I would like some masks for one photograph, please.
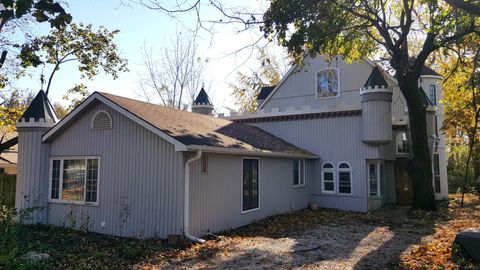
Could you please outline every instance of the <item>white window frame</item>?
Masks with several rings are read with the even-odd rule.
[[[315,74],[315,84],[314,91],[315,99],[323,99],[336,98],[340,97],[341,93],[340,75],[340,71],[338,68],[334,67],[326,67],[328,68],[324,68],[317,70],[317,72]],[[338,93],[336,96],[322,97],[318,97],[317,93],[318,81],[318,74],[321,72],[326,70],[335,70],[337,75],[337,79]]]
[[[260,209],[261,203],[261,196],[260,177],[261,165],[260,158],[256,157],[242,157],[241,162],[240,168],[241,170],[240,189],[241,193],[241,202],[240,206],[241,214],[244,214],[252,212],[257,211]],[[258,207],[253,209],[243,210],[243,165],[244,159],[254,159],[258,160],[258,180],[257,178],[258,186]]]
[[[408,140],[408,136],[406,131],[400,131],[395,137],[395,142],[396,154],[410,154],[410,141]],[[408,150],[407,152],[401,151],[399,151],[399,146],[398,142],[399,136],[402,136],[402,142],[401,140],[402,146],[402,150],[403,148],[403,141],[404,143],[403,137],[405,137],[407,143],[406,144],[408,148]]]
[[[342,195],[353,195],[353,178],[352,167],[349,162],[344,161],[342,161],[338,163],[337,168],[337,194]],[[351,192],[347,193],[340,192],[340,172],[348,172],[350,175],[350,191]],[[348,169],[342,168],[340,168],[341,163],[342,164],[346,164],[350,167]]]
[[[382,197],[381,188],[381,181],[382,183],[381,174],[381,165],[385,165],[383,161],[375,160],[370,160],[368,161],[367,162],[367,170],[368,190],[368,197],[375,198],[380,198]],[[371,195],[370,176],[370,165],[375,165],[377,177],[377,194],[375,195]]]
[[[337,187],[336,178],[336,172],[335,168],[336,168],[335,164],[332,162],[324,162],[321,166],[321,174],[322,184],[321,182],[322,188],[322,193],[329,194],[336,194]],[[324,184],[325,182],[324,173],[327,173],[325,172],[332,173],[333,177],[332,181],[333,183],[333,191],[325,190],[325,186]],[[325,168],[323,167],[327,164],[331,164],[332,166],[332,168]]]
[[[108,111],[104,110],[100,110],[96,112],[92,118],[91,123],[91,130],[108,130],[113,128],[113,123],[111,115]],[[98,114],[103,113],[104,113],[108,116],[110,125],[106,128],[94,128],[94,123],[96,118]]]
[[[299,166],[303,168],[303,170],[298,169],[298,176],[299,182],[297,185],[293,184],[293,187],[304,187],[307,185],[307,181],[306,176],[307,178],[306,169],[306,160],[302,159],[296,159],[292,160],[292,162],[293,167],[292,168],[294,171],[295,167],[295,161],[298,161]],[[303,177],[302,179],[302,175],[303,173]]]
[[[49,174],[49,181],[48,202],[55,203],[60,203],[80,205],[89,205],[98,206],[99,202],[100,178],[100,170],[101,166],[100,162],[101,162],[100,156],[63,156],[61,157],[50,157]],[[84,182],[84,192],[83,201],[78,201],[64,200],[62,199],[63,185],[63,168],[64,160],[85,160],[86,164],[88,159],[97,159],[98,164],[97,185],[97,191],[96,202],[86,202],[86,181],[87,173],[85,173]],[[60,164],[59,187],[59,199],[51,199],[52,178],[53,162],[55,160],[60,160]]]

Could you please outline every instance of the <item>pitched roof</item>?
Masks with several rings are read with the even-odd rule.
[[[199,93],[193,103],[193,105],[208,105],[213,106],[213,104],[210,100],[208,95],[204,89],[203,87],[202,87]]]
[[[419,90],[421,95],[421,99],[422,105],[426,106],[424,107],[433,106],[433,104],[430,99],[426,94],[422,87],[420,87]]]
[[[40,90],[22,116],[21,119],[25,119],[25,122],[29,122],[32,117],[37,121],[40,119],[45,119],[45,121],[57,122],[58,118],[53,108],[44,91]]]
[[[425,66],[423,66],[421,73],[421,75],[427,75],[438,76],[442,76],[434,70],[429,67]]]
[[[257,100],[265,100],[268,96],[273,90],[276,87],[274,86],[265,86],[261,88],[259,93],[257,97]]]
[[[370,88],[375,88],[375,86],[382,87],[388,87],[388,85],[381,72],[378,66],[375,66],[367,80],[364,86],[365,88],[372,87]]]
[[[257,152],[281,156],[299,156],[309,158],[317,158],[317,156],[305,150],[301,149],[254,126],[234,122],[224,119],[175,109],[105,93],[100,93],[96,92],[91,96],[99,95],[153,126],[164,133],[188,147],[197,146],[210,147]],[[48,136],[54,135],[49,132],[44,136]],[[63,119],[59,124],[65,124]],[[89,98],[86,100],[93,100]]]
[[[18,144],[15,144],[15,145],[8,149],[7,149],[1,153],[0,158],[0,166],[7,166],[11,165],[12,166],[16,166],[18,157]],[[3,140],[4,142],[18,136],[18,132],[4,132],[4,136]]]

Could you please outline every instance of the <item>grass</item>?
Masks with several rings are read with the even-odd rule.
[[[44,225],[19,225],[9,221],[0,213],[0,269],[128,269],[144,266],[154,266],[177,265],[190,260],[203,261],[214,255],[214,250],[222,250],[224,244],[254,237],[283,238],[294,232],[300,232],[325,224],[348,222],[356,222],[390,227],[403,226],[406,221],[418,227],[431,227],[432,231],[425,239],[411,245],[400,254],[398,269],[455,269],[461,267],[451,261],[451,246],[456,233],[470,227],[480,227],[480,200],[478,196],[467,195],[467,202],[464,208],[460,208],[458,195],[453,195],[449,201],[441,203],[438,212],[406,211],[406,217],[397,218],[391,215],[392,209],[386,209],[367,214],[350,213],[334,210],[322,209],[318,211],[301,210],[294,213],[267,218],[242,228],[225,232],[220,239],[209,241],[203,246],[196,245],[182,249],[171,248],[162,240],[145,240],[115,237]],[[22,256],[31,251],[47,253],[51,256],[47,260],[36,262],[25,260]],[[462,267],[474,269],[479,267],[464,261]]]

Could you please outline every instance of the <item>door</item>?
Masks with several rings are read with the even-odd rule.
[[[397,159],[395,163],[395,177],[396,199],[396,203],[400,205],[408,205],[412,203],[413,191],[413,187],[412,180],[409,175],[407,169],[407,164],[408,160]]]

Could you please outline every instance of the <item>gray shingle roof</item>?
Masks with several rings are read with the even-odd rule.
[[[56,122],[58,118],[53,108],[44,91],[40,90],[24,113],[21,118],[28,122],[29,122],[32,117],[35,121],[39,121],[39,119],[45,119],[45,121],[49,121]]]
[[[388,87],[388,85],[381,72],[378,66],[375,66],[367,80],[364,86],[365,88],[372,87],[370,88],[375,88],[375,86],[382,87]]]
[[[212,102],[210,100],[208,95],[204,89],[205,88],[201,88],[200,92],[199,93],[193,103],[193,105],[208,105],[213,106]]]
[[[254,126],[234,122],[224,119],[175,109],[105,93],[99,93],[99,94],[144,120],[168,135],[188,146],[196,145],[203,146],[226,148],[277,153],[285,155],[303,156],[307,157],[316,158],[317,156],[305,150],[301,149]]]

